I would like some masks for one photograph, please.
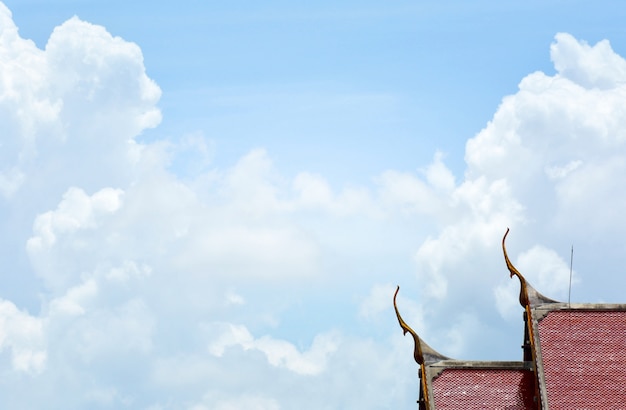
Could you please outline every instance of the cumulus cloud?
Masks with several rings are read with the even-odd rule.
[[[0,65],[0,120],[3,124],[2,165],[0,172],[0,191],[6,197],[13,196],[21,188],[35,196],[37,190],[56,195],[73,185],[91,189],[127,182],[137,163],[140,149],[133,140],[142,130],[159,125],[160,112],[156,105],[160,97],[161,90],[145,73],[141,51],[137,45],[112,36],[102,27],[82,21],[75,17],[54,29],[44,50],[38,49],[32,41],[21,38],[7,8],[2,4],[0,12]]]
[[[568,79],[577,84],[588,89],[592,88],[609,89],[621,86],[626,82],[626,61],[613,51],[608,40],[602,40],[592,47],[584,41],[579,41],[565,33],[560,33],[555,36],[556,41],[551,46],[551,57],[555,67],[561,77]]]
[[[416,282],[417,295],[401,295],[402,312],[429,343],[446,354],[466,357],[474,348],[490,354],[502,340],[520,343],[510,330],[519,328],[518,283],[506,279],[499,241],[507,225],[512,228],[510,255],[539,291],[562,298],[569,279],[569,268],[555,246],[554,230],[576,235],[569,221],[585,220],[584,230],[602,235],[623,229],[622,211],[626,197],[619,180],[626,167],[625,63],[604,40],[594,46],[559,33],[550,49],[557,74],[532,73],[520,81],[518,93],[505,97],[487,126],[467,142],[465,175],[455,175],[445,163],[445,154],[436,151],[430,164],[416,166],[415,171],[390,169],[372,177],[371,185],[336,187],[328,176],[303,170],[289,177],[280,172],[265,149],[252,149],[229,167],[212,166],[213,146],[202,134],[187,135],[178,141],[139,142],[137,136],[160,123],[159,88],[146,74],[140,47],[75,17],[55,28],[44,50],[20,36],[7,8],[0,3],[0,121],[3,125],[0,176],[3,222],[15,227],[15,249],[19,249],[40,302],[38,309],[25,309],[10,300],[0,299],[0,357],[6,364],[0,389],[13,408],[212,408],[399,408],[416,396],[411,338],[403,338],[393,315],[391,299],[396,283]],[[35,398],[21,394],[30,388],[42,393]],[[574,278],[589,283],[582,268]]]
[[[305,375],[317,375],[325,370],[328,356],[337,350],[339,341],[337,335],[327,334],[318,335],[314,340],[309,350],[301,352],[292,344],[283,340],[279,340],[266,336],[256,339],[252,336],[246,327],[242,325],[224,324],[215,324],[219,329],[217,338],[210,343],[208,349],[211,354],[219,357],[223,355],[226,348],[233,346],[239,346],[245,350],[255,349],[263,353],[270,365],[284,367],[298,374]]]
[[[447,325],[439,329],[443,344],[453,336],[444,336],[451,321],[467,322],[463,317],[465,307],[481,305],[481,300],[493,293],[498,311],[511,322],[516,318],[518,284],[499,273],[501,283],[488,291],[484,285],[495,272],[502,272],[502,266],[490,262],[500,260],[499,240],[507,226],[513,229],[510,240],[521,240],[525,247],[518,254],[519,268],[539,290],[556,298],[563,298],[568,288],[569,270],[562,253],[558,253],[547,244],[559,235],[570,235],[558,248],[565,250],[574,239],[590,245],[589,238],[623,231],[623,219],[619,215],[624,205],[624,190],[618,186],[623,170],[625,151],[624,138],[625,60],[614,52],[606,40],[592,46],[568,34],[557,34],[550,53],[557,72],[553,76],[540,72],[531,73],[520,82],[518,92],[505,98],[485,128],[467,142],[465,178],[455,185],[452,178],[444,178],[447,194],[440,203],[447,205],[439,232],[426,238],[415,254],[421,299],[448,315]],[[433,191],[423,188],[415,197],[424,198],[420,205],[433,203]],[[451,349],[462,354],[472,336],[465,333],[465,348],[453,343]],[[437,212],[425,209],[426,214],[437,216]],[[427,179],[419,181],[422,187],[426,186]],[[578,223],[585,220],[582,232]],[[490,320],[493,316],[486,314],[484,320]],[[442,209],[435,203],[432,208]]]
[[[10,349],[12,367],[17,371],[31,373],[39,373],[43,370],[46,363],[47,354],[46,350],[44,322],[40,318],[34,317],[25,312],[19,310],[13,303],[0,299],[0,349]]]
[[[592,47],[564,33],[556,36],[551,48],[551,55],[558,73],[552,77],[538,71],[521,80],[518,93],[505,98],[487,127],[467,143],[466,158],[469,177],[484,175],[492,179],[506,177],[516,196],[524,199],[528,214],[533,218],[546,218],[562,226],[568,219],[585,212],[594,217],[590,229],[606,227],[610,220],[616,221],[615,211],[624,200],[622,191],[617,188],[615,176],[622,172],[625,129],[624,117],[625,79],[623,58],[614,53],[606,40]],[[547,208],[546,203],[554,208]]]

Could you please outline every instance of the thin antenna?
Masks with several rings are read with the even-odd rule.
[[[573,244],[571,247],[570,266],[570,273],[569,284],[568,303],[568,308],[571,307],[571,288],[572,282],[573,262]]]

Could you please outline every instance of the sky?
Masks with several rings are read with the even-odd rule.
[[[400,285],[399,306],[404,318],[428,344],[446,356],[467,360],[520,360],[523,331],[518,282],[509,278],[499,244],[508,227],[508,255],[533,286],[546,296],[563,301],[570,299],[570,256],[574,247],[571,302],[625,302],[624,245],[626,194],[626,7],[611,1],[503,2],[426,1],[262,2],[43,0],[4,0],[0,10],[0,408],[19,409],[413,409],[419,392],[411,338],[403,336],[392,309],[393,291]]]

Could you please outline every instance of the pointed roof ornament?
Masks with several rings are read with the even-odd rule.
[[[396,299],[399,291],[399,287],[398,285],[393,298],[394,309],[400,325],[403,330],[404,335],[410,333],[414,340],[414,358],[417,363],[421,365],[428,365],[443,360],[448,360],[449,358],[437,352],[424,342],[421,339],[416,333],[402,318],[397,307]]]
[[[506,251],[505,242],[507,236],[509,232],[509,228],[508,227],[502,240],[502,247],[506,264],[510,273],[510,277],[517,276],[520,281],[521,286],[520,291],[519,300],[522,307],[532,307],[543,304],[550,303],[560,303],[545,296],[540,293],[529,284],[527,282],[523,276],[514,266],[511,262]]]

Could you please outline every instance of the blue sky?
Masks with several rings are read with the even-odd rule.
[[[396,285],[401,285],[400,307],[406,319],[431,346],[447,355],[464,359],[520,360],[522,329],[517,283],[508,278],[498,243],[509,226],[509,254],[522,273],[545,295],[564,301],[568,296],[570,247],[574,246],[573,302],[624,302],[623,246],[626,160],[626,50],[623,7],[615,2],[472,2],[357,2],[301,4],[292,2],[209,2],[33,1],[0,2],[0,63],[0,246],[0,408],[284,409],[299,408],[413,408],[418,391],[411,341],[399,330],[390,301]]]
[[[342,183],[365,179],[387,168],[413,169],[429,160],[436,149],[444,151],[457,176],[463,173],[464,141],[479,131],[487,122],[503,96],[515,92],[518,81],[528,73],[538,70],[553,72],[547,48],[557,32],[568,32],[591,43],[608,38],[616,50],[623,49],[623,6],[613,2],[599,2],[590,7],[584,2],[517,2],[507,5],[495,5],[491,2],[395,2],[383,5],[377,2],[318,2],[311,4],[288,2],[230,2],[226,3],[183,1],[174,3],[110,2],[88,1],[7,1],[22,34],[43,48],[52,29],[73,15],[105,27],[113,34],[141,45],[148,74],[165,91],[159,105],[165,114],[160,128],[149,135],[158,138],[200,131],[216,142],[216,161],[230,163],[253,146],[264,146],[285,172],[298,172],[291,164],[306,164],[308,169],[323,172],[329,167]],[[346,155],[353,157],[352,172],[341,165]]]

